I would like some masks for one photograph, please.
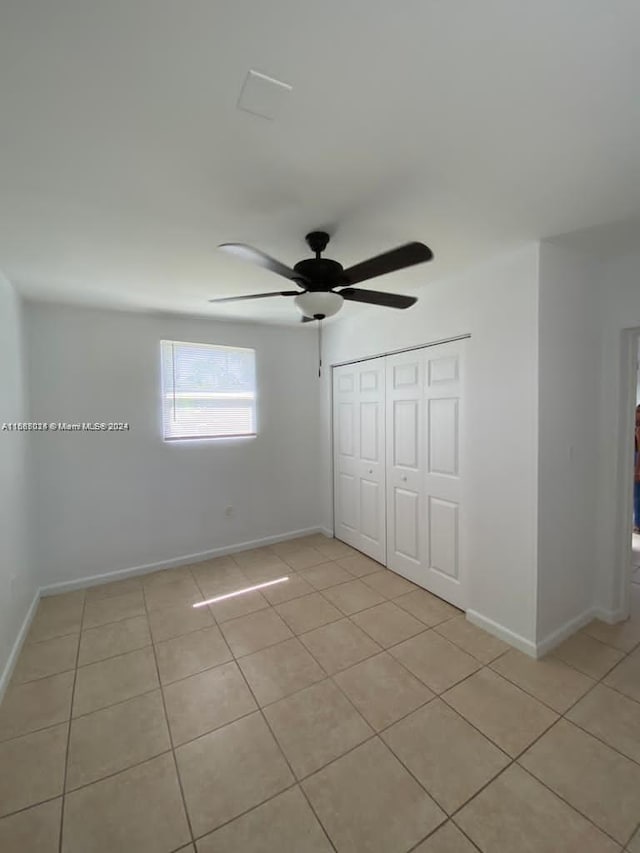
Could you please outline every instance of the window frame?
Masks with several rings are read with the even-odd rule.
[[[241,346],[205,342],[177,340],[163,337],[160,341],[160,396],[161,410],[160,415],[162,440],[168,444],[173,444],[181,442],[201,442],[238,441],[257,438],[258,434],[258,419],[257,360],[255,347]],[[173,394],[175,402],[175,368],[168,377],[165,370],[165,345],[172,345],[217,350],[243,351],[253,355],[253,393],[252,397],[253,405],[253,432],[193,435],[180,435],[173,436],[167,434],[167,413],[171,410],[171,406],[166,404]]]

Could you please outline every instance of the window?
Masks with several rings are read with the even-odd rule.
[[[250,436],[256,433],[255,349],[172,341],[161,341],[162,369],[163,434],[165,440]]]

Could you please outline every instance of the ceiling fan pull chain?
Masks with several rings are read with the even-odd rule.
[[[321,348],[322,336],[322,319],[318,319],[318,377],[321,377],[322,361],[322,352]]]

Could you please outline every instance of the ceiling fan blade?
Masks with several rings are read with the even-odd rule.
[[[304,323],[314,322],[315,320],[315,318],[306,316],[304,316],[301,318],[301,322]]]
[[[270,292],[250,295],[230,297],[218,298],[207,300],[211,303],[221,303],[257,299],[275,296],[295,296],[299,295],[299,291],[283,291],[281,292]]]
[[[353,284],[431,260],[433,256],[432,251],[424,244],[417,242],[412,242],[362,262],[345,270],[343,274],[343,280],[345,284]]]
[[[405,309],[410,307],[417,302],[417,298],[394,293],[383,292],[363,289],[349,288],[345,288],[338,292],[346,300],[372,304],[399,309]]]
[[[307,283],[307,279],[302,275],[291,268],[285,265],[259,250],[245,244],[237,243],[220,244],[218,248],[245,261],[255,264],[290,280],[298,282]]]

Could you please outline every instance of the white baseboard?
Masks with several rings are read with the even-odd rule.
[[[532,657],[537,657],[537,653],[536,644],[496,622],[473,610],[466,610],[466,617],[470,622],[526,654]]]
[[[34,616],[40,597],[40,592],[37,591],[29,607],[21,626],[6,663],[0,677],[0,703],[1,703],[10,680],[16,663]]]
[[[318,533],[322,533],[330,537],[334,535],[321,527],[314,527],[293,531],[213,549],[207,551],[184,555],[166,560],[132,567],[114,571],[46,585],[40,588],[40,595],[45,596],[70,591],[136,576],[163,569],[171,568],[200,562],[217,557]]]
[[[629,614],[628,610],[621,608],[614,610],[612,610],[600,607],[593,608],[593,618],[597,618],[606,623],[611,624],[616,624],[628,618]]]
[[[590,622],[596,615],[594,607],[587,610],[570,620],[559,628],[553,631],[542,640],[536,643],[537,657],[541,657],[550,652],[550,651]]]
[[[64,582],[46,585],[42,587],[36,592],[23,621],[4,668],[0,674],[0,703],[4,695],[32,621],[40,598],[46,596],[97,585],[103,583],[144,574],[150,572],[203,561],[219,556],[225,555],[318,533],[333,537],[333,532],[323,527],[312,527],[245,542],[166,560]]]

